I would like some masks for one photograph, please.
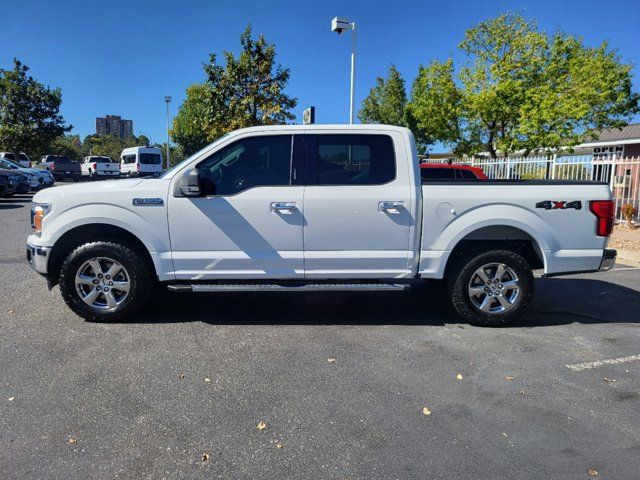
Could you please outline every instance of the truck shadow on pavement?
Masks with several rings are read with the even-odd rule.
[[[201,322],[217,325],[422,325],[466,324],[450,307],[443,282],[428,281],[402,293],[382,292],[236,293],[198,294],[171,293],[160,291],[143,311],[127,321],[131,323],[166,323]],[[574,278],[536,280],[536,296],[527,314],[510,326],[523,328],[581,323],[640,323],[640,292],[620,285],[599,280]]]

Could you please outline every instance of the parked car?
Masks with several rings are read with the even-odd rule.
[[[9,197],[13,195],[15,191],[15,186],[10,172],[5,171],[0,169],[0,198],[5,198]]]
[[[111,158],[104,156],[90,156],[85,157],[81,165],[81,175],[91,178],[89,179],[116,177],[120,177],[120,164],[111,160]]]
[[[21,194],[28,193],[35,179],[29,177],[28,175],[22,172],[15,170],[0,169],[1,173],[9,177],[15,189],[9,195],[17,194]]]
[[[284,291],[401,291],[424,279],[444,279],[454,308],[465,320],[478,325],[505,325],[523,313],[533,297],[535,268],[546,276],[611,269],[617,252],[606,247],[613,223],[612,193],[606,183],[565,181],[502,181],[421,183],[415,140],[409,129],[382,125],[308,125],[255,127],[232,132],[157,178],[57,187],[38,192],[33,198],[33,233],[27,238],[27,257],[30,265],[53,285],[59,282],[62,296],[72,310],[87,319],[103,321],[127,318],[145,304],[157,282],[175,292]]]
[[[41,158],[38,167],[42,169],[50,171],[55,180],[60,180],[71,179],[75,182],[79,181],[81,174],[81,168],[79,163],[71,160],[67,155],[46,155]]]
[[[469,180],[485,180],[488,178],[483,171],[479,168],[457,163],[421,163],[420,166],[421,179],[427,181]]]
[[[25,168],[16,162],[5,159],[0,159],[0,169],[12,170],[16,170],[27,175],[30,185],[30,189],[35,191],[47,187],[54,185],[54,179],[50,172],[34,168]]]
[[[157,175],[162,172],[162,153],[160,149],[155,147],[131,147],[123,150],[121,154],[120,170],[122,175],[131,177],[136,176],[150,176]]]
[[[16,159],[15,153],[11,152],[0,152],[0,157],[5,159],[10,160],[17,162],[21,166],[27,168],[33,167],[29,158],[26,154],[21,152]]]

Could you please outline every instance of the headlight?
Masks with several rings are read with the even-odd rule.
[[[35,233],[41,233],[42,229],[42,222],[44,218],[51,210],[51,205],[44,203],[33,203],[31,211],[31,222]]]

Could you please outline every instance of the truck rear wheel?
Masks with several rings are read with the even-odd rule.
[[[531,268],[525,258],[515,252],[507,250],[492,250],[463,256],[454,263],[447,276],[447,284],[450,298],[456,311],[471,324],[481,326],[504,326],[518,318],[526,309],[534,293],[534,278]]]
[[[61,267],[59,284],[63,298],[67,304],[76,314],[90,321],[114,321],[121,320],[131,315],[144,306],[155,286],[155,277],[151,266],[145,256],[120,243],[99,241],[82,245],[73,250],[66,258]]]

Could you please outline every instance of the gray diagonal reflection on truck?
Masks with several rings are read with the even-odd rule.
[[[295,275],[295,271],[262,234],[257,231],[227,200],[221,197],[207,198],[204,202],[196,201],[194,203],[210,222],[214,223],[231,241],[253,261],[256,268],[262,270],[268,274],[280,275],[285,274]],[[225,214],[213,215],[206,207],[214,207],[210,202],[217,202],[216,210],[222,210]],[[295,216],[298,223],[302,222],[302,214],[296,210]],[[266,216],[270,212],[265,212]]]

